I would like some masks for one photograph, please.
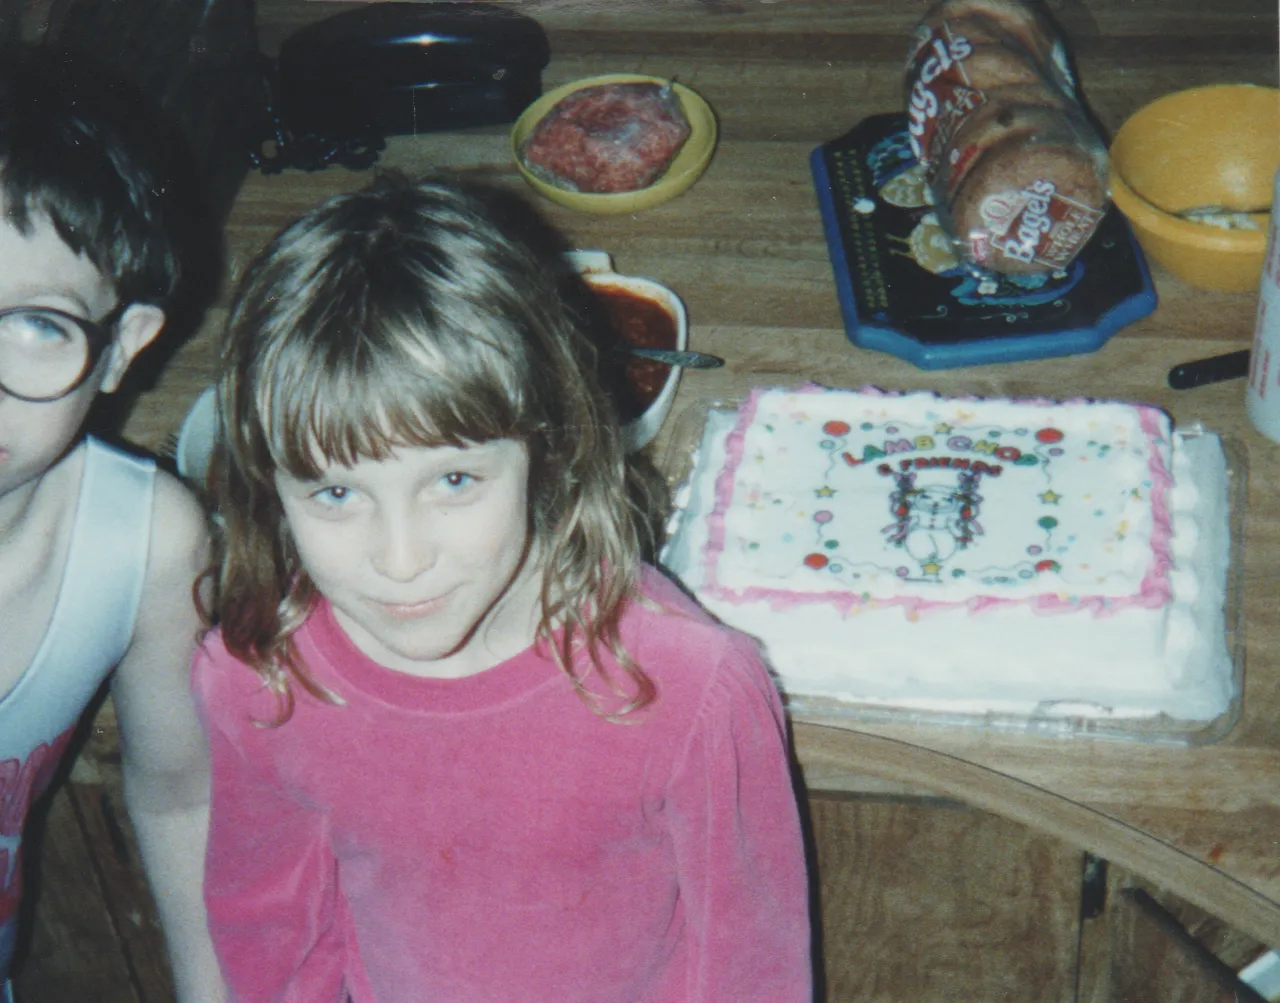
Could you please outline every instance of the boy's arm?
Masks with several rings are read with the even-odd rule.
[[[173,477],[157,473],[148,566],[133,639],[113,679],[112,694],[121,731],[125,798],[166,938],[180,1003],[220,1003],[227,998],[211,943],[202,895],[202,882],[209,813],[209,772],[207,747],[189,686],[189,670],[200,627],[191,589],[208,558],[208,532],[204,514],[195,499]]]

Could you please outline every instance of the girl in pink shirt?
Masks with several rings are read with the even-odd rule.
[[[218,955],[236,1001],[271,1003],[574,1003],[784,1003],[811,999],[806,872],[780,701],[753,642],[713,621],[641,558],[641,533],[615,417],[596,375],[593,348],[522,215],[462,187],[388,179],[320,206],[280,234],[250,267],[232,312],[218,393],[223,434],[212,478],[225,535],[218,575],[220,623],[194,661],[193,682],[211,744],[214,776],[205,894]]]

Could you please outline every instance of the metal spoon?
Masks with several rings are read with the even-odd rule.
[[[710,369],[724,366],[724,359],[702,352],[676,350],[625,345],[620,345],[618,350],[625,353],[680,367],[695,369]]]

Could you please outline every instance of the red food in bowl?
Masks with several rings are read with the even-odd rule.
[[[566,96],[535,126],[520,152],[526,167],[546,182],[571,190],[590,193],[614,193],[635,191],[649,186],[667,167],[690,134],[690,126],[672,89],[651,83],[616,83],[587,87]]]
[[[604,310],[612,329],[621,340],[640,347],[677,349],[677,321],[660,302],[616,286],[593,285],[592,290]],[[668,364],[654,360],[631,356],[626,359],[619,394],[622,421],[630,421],[642,414],[655,401],[665,385],[671,369]]]

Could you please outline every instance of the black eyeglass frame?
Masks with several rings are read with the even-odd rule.
[[[0,392],[19,400],[32,403],[43,403],[62,399],[80,387],[94,370],[103,353],[112,340],[114,330],[127,308],[127,304],[120,303],[98,321],[89,320],[56,308],[26,305],[0,310],[0,320],[13,313],[36,312],[51,314],[74,324],[84,332],[88,346],[85,363],[80,373],[65,389],[54,395],[34,397],[17,393],[4,384],[2,374],[0,374]]]

